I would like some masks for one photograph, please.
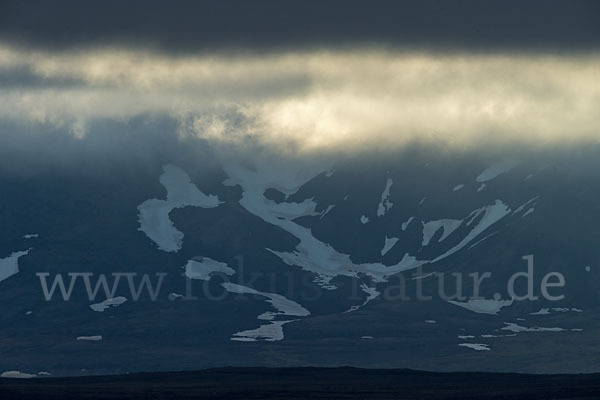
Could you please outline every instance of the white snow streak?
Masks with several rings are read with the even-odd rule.
[[[5,280],[18,273],[19,269],[18,260],[29,253],[31,249],[24,251],[14,252],[9,256],[0,260],[0,282]]]
[[[509,171],[518,165],[518,162],[511,160],[504,160],[499,162],[492,165],[485,170],[476,178],[476,182],[482,183],[487,182],[495,178],[500,175]]]
[[[483,314],[489,314],[496,315],[502,308],[510,306],[513,304],[514,299],[508,300],[479,299],[478,299],[471,299],[466,302],[462,302],[450,300],[447,301],[452,304],[466,309],[473,312]]]
[[[167,191],[167,200],[151,199],[147,200],[138,206],[140,229],[162,250],[168,252],[178,252],[181,248],[184,234],[176,229],[169,217],[170,212],[174,209],[189,206],[193,206],[205,208],[213,208],[221,204],[217,196],[204,194],[192,183],[190,177],[181,169],[173,165],[164,165],[163,173],[160,177],[160,181]]]
[[[220,272],[230,276],[235,274],[235,270],[227,266],[227,263],[219,262],[208,257],[203,257],[201,258],[188,261],[185,267],[185,276],[191,279],[210,280],[210,273]]]
[[[386,186],[381,196],[381,200],[378,206],[377,215],[379,217],[384,216],[388,210],[389,211],[392,207],[393,205],[394,204],[389,201],[390,191],[393,181],[391,178],[387,178]]]
[[[127,300],[126,298],[121,296],[116,296],[118,297],[111,298],[103,301],[103,302],[95,304],[90,305],[90,308],[94,311],[99,312],[103,312],[107,309],[111,307],[116,307],[126,302]]]

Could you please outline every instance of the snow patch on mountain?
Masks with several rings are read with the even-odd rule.
[[[443,254],[431,261],[432,262],[436,262],[445,258],[457,252],[467,245],[488,228],[510,213],[510,208],[500,200],[496,200],[494,205],[485,206],[472,212],[469,216],[470,220],[466,223],[469,225],[479,217],[479,222],[466,236],[461,242]]]
[[[14,252],[9,256],[5,258],[0,259],[0,282],[1,282],[19,273],[19,267],[18,262],[20,258],[28,254],[33,249],[29,249],[25,251],[20,251]]]
[[[485,170],[476,178],[476,182],[482,183],[490,181],[498,176],[511,170],[519,164],[517,161],[511,160],[503,160],[492,165]]]
[[[386,282],[389,277],[401,272],[413,269],[427,263],[438,261],[462,249],[488,228],[507,214],[510,209],[498,199],[494,204],[473,211],[470,215],[471,230],[460,243],[433,260],[419,260],[407,252],[396,264],[388,265],[378,262],[354,263],[349,254],[340,253],[329,244],[316,238],[310,229],[294,221],[295,216],[304,214],[305,210],[283,215],[273,209],[271,201],[265,198],[264,194],[267,189],[273,188],[289,195],[296,193],[302,186],[327,169],[317,163],[298,165],[288,162],[279,164],[271,159],[258,159],[251,167],[241,163],[229,156],[222,156],[221,160],[223,168],[228,177],[223,183],[227,185],[239,185],[243,191],[239,204],[252,214],[257,216],[266,222],[278,227],[294,236],[300,241],[292,252],[266,248],[288,265],[297,266],[316,275],[315,282],[323,288],[331,291],[338,288],[330,283],[333,278],[340,276],[355,278],[361,274],[369,276],[373,283]],[[450,234],[458,223],[447,219],[444,230],[444,238]],[[362,220],[366,223],[366,215]]]
[[[396,237],[388,238],[386,235],[384,246],[381,250],[380,254],[383,256],[389,252],[395,245],[399,240],[400,239]]]
[[[533,198],[524,203],[517,208],[512,214],[513,215],[517,214],[525,210],[525,208],[526,208],[533,203],[535,206],[535,202],[541,197],[539,196],[537,196]]]
[[[0,374],[0,378],[22,379],[28,379],[33,378],[37,375],[25,373],[18,371],[7,371]]]
[[[267,302],[271,304],[278,312],[279,315],[294,316],[306,316],[310,315],[310,312],[299,304],[281,295],[273,293],[262,292],[249,287],[229,282],[222,283],[222,285],[228,292],[240,294],[248,294],[261,296],[267,298]]]
[[[285,252],[267,249],[280,258],[289,265],[299,266],[306,270],[318,274],[316,282],[326,289],[335,289],[336,287],[330,284],[331,279],[340,275],[355,277],[357,273],[364,273],[372,276],[376,282],[385,281],[386,276],[414,268],[424,263],[407,254],[396,265],[388,266],[381,263],[374,263],[356,264],[352,262],[349,255],[337,252],[332,246],[315,238],[310,229],[296,223],[289,217],[279,218],[269,206],[263,194],[267,188],[275,188],[285,193],[294,193],[302,186],[321,171],[314,169],[310,172],[301,171],[288,168],[276,168],[258,165],[254,170],[228,160],[224,165],[224,169],[229,177],[225,183],[229,185],[239,184],[243,190],[242,198],[239,203],[251,213],[291,234],[301,241],[294,252]]]
[[[530,313],[530,315],[549,315],[550,313],[550,312],[549,308],[541,308],[540,310],[536,312]]]
[[[152,199],[147,200],[138,206],[139,229],[156,244],[160,250],[168,252],[178,252],[181,248],[184,234],[176,229],[169,217],[170,212],[174,209],[189,206],[208,208],[213,208],[222,203],[217,196],[203,194],[191,181],[190,177],[181,169],[173,165],[164,165],[162,174],[159,179],[167,191],[166,200]]]
[[[277,203],[271,200],[267,200],[266,204],[272,214],[280,218],[294,219],[305,216],[317,216],[322,214],[316,211],[317,205],[313,198],[307,199],[300,203],[285,202]]]
[[[554,308],[541,308],[539,311],[535,312],[529,314],[532,315],[550,315],[552,312],[557,313],[565,313],[570,311],[573,312],[577,312],[579,313],[583,311],[577,308],[556,307]]]
[[[341,275],[355,277],[357,272],[360,272],[371,276],[375,282],[385,282],[389,276],[405,271],[413,269],[426,263],[426,260],[421,261],[406,253],[398,263],[388,266],[380,262],[357,264],[353,263],[348,255],[336,252],[330,245],[319,242],[309,244],[314,244],[315,248],[307,248],[304,243],[299,244],[296,252],[278,252],[271,250],[274,254],[278,255],[281,259],[289,265],[294,265],[301,266],[303,269],[315,272],[319,274],[317,283],[327,289],[336,289],[335,286],[330,285],[330,281],[335,277]]]
[[[448,219],[439,219],[441,220],[436,220],[425,223],[423,221],[423,236],[422,245],[423,247],[427,246],[432,238],[438,230],[443,229],[443,233],[438,242],[441,242],[445,239],[461,225],[463,221],[462,220]]]
[[[100,341],[104,338],[100,335],[95,335],[93,336],[80,336],[75,339],[78,341]]]
[[[210,274],[217,272],[220,272],[230,276],[235,274],[235,270],[229,267],[225,263],[214,260],[208,257],[203,257],[187,261],[185,268],[185,272],[186,278],[204,280],[206,281],[210,279]]]
[[[436,274],[436,272],[431,272],[429,273],[420,273],[422,274],[417,273],[413,273],[412,276],[412,280],[417,280],[424,279],[428,277],[432,276]]]
[[[461,343],[457,346],[464,347],[477,351],[489,351],[490,349],[488,344],[474,343]]]
[[[319,215],[319,219],[323,219],[335,206],[336,205],[329,205],[325,210],[321,211]]]
[[[361,286],[361,290],[368,295],[361,305],[355,305],[351,306],[351,308],[344,312],[346,313],[353,312],[363,307],[371,301],[379,296],[381,293],[374,288],[367,285],[368,284],[362,283]]]
[[[279,341],[284,339],[283,325],[296,321],[294,320],[288,320],[286,321],[272,321],[268,324],[264,325],[252,330],[247,330],[235,333],[233,335],[229,340],[246,342],[263,340],[266,341]]]
[[[234,334],[231,340],[254,341],[261,339],[268,341],[276,341],[284,339],[283,330],[283,325],[292,321],[289,320],[283,321],[273,321],[278,316],[297,316],[304,317],[310,315],[310,312],[299,304],[278,294],[262,292],[249,287],[229,282],[226,282],[221,284],[228,292],[242,294],[251,294],[267,298],[267,301],[278,313],[264,313],[258,316],[258,320],[269,320],[269,324],[263,325],[256,329],[239,332]]]
[[[470,249],[478,245],[484,241],[498,233],[498,231],[496,231],[489,234],[487,235],[481,239],[469,246],[469,250]]]
[[[275,319],[281,316],[287,316],[304,317],[310,315],[310,312],[299,304],[279,294],[273,293],[262,292],[249,287],[229,282],[225,282],[220,285],[230,293],[245,294],[250,294],[266,298],[266,300],[277,312],[265,312],[259,315],[257,319],[263,321],[269,321],[269,323],[253,330],[249,330],[235,333],[230,340],[243,341],[255,341],[260,340],[275,341],[284,339],[283,330],[283,325],[292,321],[288,320],[282,321],[275,321]],[[228,267],[226,263],[217,261],[207,257],[200,257],[188,261],[185,268],[185,275],[191,279],[197,279],[207,281],[211,280],[211,274],[218,272],[231,276],[237,272],[233,269]],[[174,293],[170,293],[168,298],[172,301],[183,296]]]
[[[233,293],[258,295],[267,298],[267,302],[271,304],[278,312],[279,315],[294,316],[306,316],[310,315],[310,312],[299,304],[281,295],[273,293],[268,293],[255,290],[255,289],[233,283],[227,282],[221,285],[228,291]]]
[[[527,327],[521,326],[515,323],[505,322],[506,326],[501,328],[501,330],[511,331],[516,333],[523,332],[556,332],[565,331],[565,329],[557,327]]]
[[[168,294],[168,298],[170,301],[174,301],[179,298],[183,298],[184,297],[183,295],[176,293],[172,292]]]
[[[126,298],[121,296],[116,296],[118,297],[111,298],[103,301],[99,303],[90,305],[89,307],[94,311],[99,312],[103,312],[107,309],[111,307],[116,307],[126,302],[127,300]]]
[[[379,217],[383,216],[392,208],[393,204],[389,201],[390,191],[393,181],[391,178],[387,178],[386,185],[384,190],[382,193],[380,202],[378,206],[377,215]]]
[[[408,226],[414,219],[414,217],[410,216],[406,221],[402,223],[401,227],[402,231],[406,231],[406,230]]]
[[[502,308],[510,306],[513,304],[514,299],[508,300],[480,299],[471,299],[465,302],[461,302],[452,300],[448,300],[448,303],[464,308],[475,313],[496,315]]]

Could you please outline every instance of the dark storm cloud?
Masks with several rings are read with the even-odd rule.
[[[600,48],[600,1],[517,0],[495,1],[468,0],[436,1],[432,0],[410,1],[281,1],[273,0],[251,1],[122,1],[118,0],[90,1],[73,0],[41,1],[0,1],[0,39],[43,47],[58,48],[97,45],[129,45],[155,46],[166,51],[190,51],[234,48],[265,49],[284,49],[292,47],[335,46],[369,44],[410,47],[466,48],[480,50],[587,50]]]

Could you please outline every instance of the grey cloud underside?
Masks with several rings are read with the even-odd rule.
[[[467,47],[483,50],[499,48],[520,49],[553,49],[558,50],[597,49],[600,43],[600,3],[593,1],[546,1],[540,0],[483,2],[474,0],[462,1],[379,1],[375,2],[349,1],[323,1],[312,3],[297,1],[201,1],[182,1],[167,3],[154,0],[124,2],[120,1],[86,2],[66,0],[57,2],[35,1],[26,2],[6,1],[0,3],[0,39],[53,48],[96,45],[146,45],[158,47],[165,51],[191,51],[210,48],[243,48],[262,49],[355,44],[359,43],[411,47]]]

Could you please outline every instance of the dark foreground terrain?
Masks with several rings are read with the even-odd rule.
[[[436,373],[405,370],[381,370],[346,368],[292,368],[280,369],[258,368],[223,368],[196,372],[162,373],[145,373],[124,375],[70,378],[50,378],[23,380],[0,379],[0,399],[168,399],[172,398],[195,399],[201,398],[220,399],[305,399],[310,398],[327,399],[600,399],[600,374],[576,375],[535,375],[480,373]]]

